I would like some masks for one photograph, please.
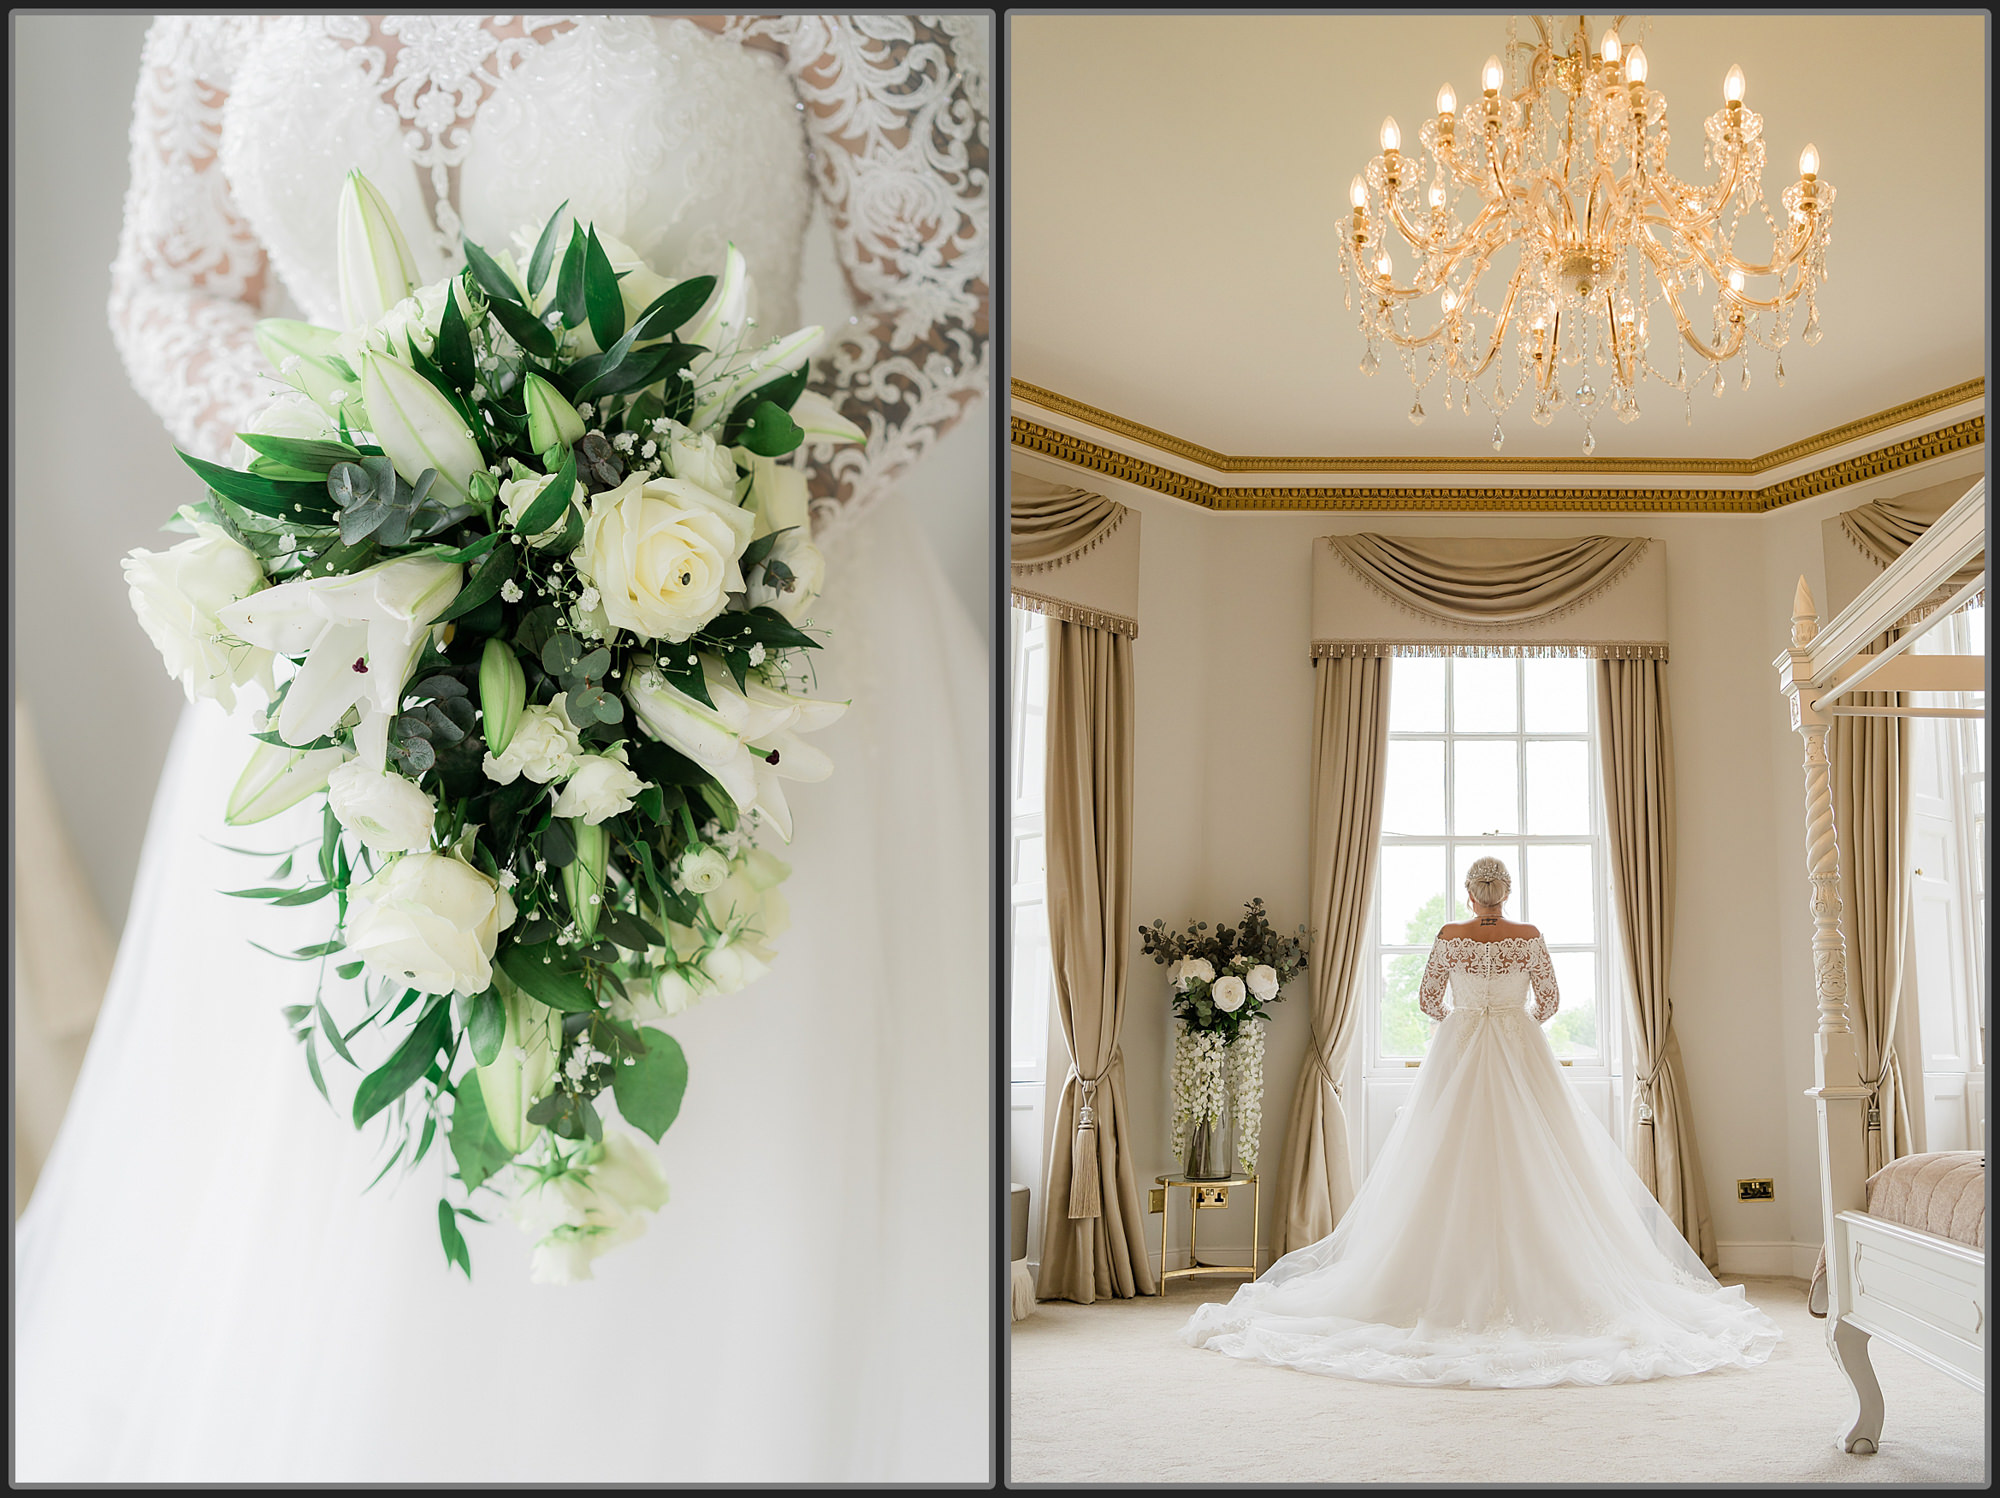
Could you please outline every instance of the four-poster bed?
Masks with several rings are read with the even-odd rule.
[[[1823,629],[1803,577],[1793,606],[1791,647],[1774,661],[1804,746],[1815,986],[1817,991],[1816,1099],[1830,1350],[1852,1387],[1856,1405],[1836,1436],[1847,1452],[1873,1452],[1879,1443],[1884,1403],[1869,1360],[1868,1342],[1876,1336],[1972,1386],[1984,1390],[1983,1156],[1915,1156],[1868,1175],[1868,1129],[1880,1126],[1874,1090],[1865,1083],[1849,1010],[1828,741],[1837,716],[1980,716],[1984,708],[1860,707],[1840,701],[1865,682],[1873,692],[1984,692],[1984,656],[1911,656],[1908,646],[1985,587],[1983,571],[1913,623],[1910,614],[1935,602],[1941,584],[1984,553],[1986,483],[1981,479]],[[1955,1218],[1907,1210],[1914,1198],[1922,1208],[1941,1172],[1957,1178],[1965,1205]],[[1871,644],[1901,625],[1906,630],[1884,649],[1869,653]]]

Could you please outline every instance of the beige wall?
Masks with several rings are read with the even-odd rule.
[[[1311,726],[1310,541],[1322,534],[1375,529],[1407,534],[1646,534],[1667,544],[1680,873],[1673,981],[1677,1020],[1725,1267],[1740,1272],[1808,1273],[1819,1240],[1813,1110],[1802,1094],[1812,1080],[1813,999],[1808,954],[1800,752],[1770,662],[1785,644],[1793,588],[1802,571],[1822,591],[1819,521],[1859,501],[1977,471],[1978,457],[1760,516],[1220,514],[1019,453],[1016,467],[1107,492],[1145,514],[1136,701],[1137,735],[1133,915],[1142,922],[1228,919],[1245,899],[1262,894],[1281,928],[1302,921],[1307,874],[1307,772]],[[1174,1166],[1168,1154],[1168,1009],[1158,967],[1137,961],[1125,1045],[1141,1185]],[[1268,1041],[1264,1159],[1276,1160],[1308,1030],[1302,984],[1279,1007]],[[1205,1241],[1248,1249],[1247,1211],[1236,1205],[1203,1218]],[[1776,1181],[1775,1203],[1738,1203],[1733,1182],[1758,1175]],[[1051,1076],[1062,1076],[1060,1036],[1052,1042]]]

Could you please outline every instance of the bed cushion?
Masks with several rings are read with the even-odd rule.
[[[1873,1215],[1983,1250],[1984,1204],[1984,1156],[1982,1151],[1926,1152],[1897,1159],[1867,1178],[1867,1211]]]

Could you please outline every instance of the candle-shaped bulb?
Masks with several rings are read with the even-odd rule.
[[[1436,104],[1438,114],[1447,116],[1452,115],[1456,112],[1456,95],[1450,83],[1442,85],[1437,95]]]
[[[1447,195],[1446,190],[1441,184],[1434,183],[1429,187],[1428,194],[1430,206],[1434,209],[1440,209],[1444,207]]]
[[[1448,284],[1443,291],[1441,300],[1443,309],[1446,314],[1453,313],[1458,303],[1458,296]]]
[[[1608,64],[1615,64],[1619,61],[1621,54],[1620,42],[1615,29],[1608,29],[1601,42],[1600,55],[1603,61]]]
[[[1642,46],[1635,45],[1625,54],[1625,63],[1626,77],[1631,84],[1640,85],[1644,84],[1647,74],[1647,62]]]
[[[1799,160],[1799,170],[1802,177],[1809,180],[1815,178],[1819,169],[1819,156],[1816,149],[1811,143],[1802,150]]]
[[[1393,152],[1399,150],[1401,138],[1399,128],[1393,117],[1386,117],[1381,128],[1380,140],[1383,152]]]
[[[1367,192],[1366,185],[1362,176],[1358,174],[1352,180],[1349,193],[1351,206],[1357,210],[1365,207],[1367,199]]]
[[[1746,86],[1745,76],[1740,66],[1733,63],[1725,78],[1724,90],[1726,102],[1733,104],[1740,104],[1745,96]]]
[[[1732,268],[1729,273],[1729,282],[1732,292],[1741,293],[1744,285],[1744,277],[1742,271]]]
[[[1504,76],[1499,57],[1494,55],[1489,57],[1482,70],[1482,85],[1484,92],[1490,95],[1497,94],[1500,89]]]
[[[1378,254],[1376,262],[1376,270],[1382,277],[1387,278],[1392,274],[1392,261],[1388,251],[1384,250]]]

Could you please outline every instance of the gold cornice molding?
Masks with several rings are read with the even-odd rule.
[[[1012,445],[1216,511],[1592,511],[1596,512],[1761,513],[1983,444],[1983,414],[1757,489],[1617,487],[1395,486],[1221,486],[1015,415],[1011,417]],[[1420,462],[1421,471],[1438,471],[1443,462]]]
[[[1220,473],[1563,473],[1611,475],[1647,474],[1722,477],[1752,477],[1794,464],[1812,456],[1983,397],[1984,383],[1981,377],[1859,419],[1749,459],[1461,457],[1273,457],[1228,455],[1019,379],[1009,381],[1014,401],[1032,404]],[[1958,446],[1977,445],[1976,437]]]

